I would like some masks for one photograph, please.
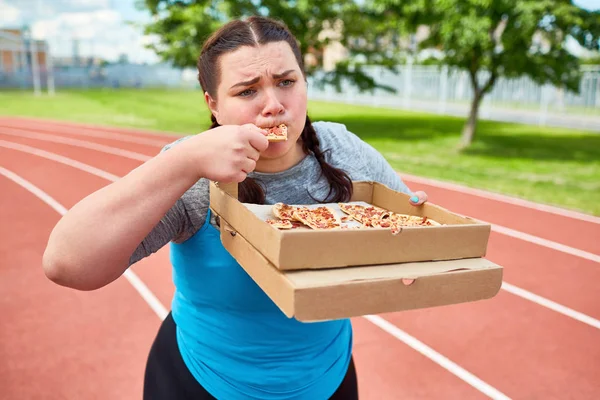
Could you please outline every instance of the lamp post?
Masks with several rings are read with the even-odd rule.
[[[40,74],[38,61],[38,57],[37,44],[32,37],[30,28],[26,25],[23,29],[23,35],[25,39],[26,45],[28,47],[31,54],[31,68],[34,93],[37,97],[41,94],[40,85]]]

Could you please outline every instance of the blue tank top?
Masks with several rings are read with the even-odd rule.
[[[352,328],[349,319],[312,323],[304,323],[286,317],[226,250],[221,244],[219,231],[211,225],[210,210],[205,223],[195,235],[181,244],[171,243],[171,256],[174,283],[176,288],[172,304],[172,314],[177,326],[177,341],[183,359],[190,372],[205,389],[219,400],[256,399],[266,400],[287,399],[326,400],[332,395],[343,380],[350,362],[352,347]]]

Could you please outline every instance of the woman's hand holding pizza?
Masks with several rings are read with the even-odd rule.
[[[197,173],[202,177],[212,180],[226,182],[240,182],[244,180],[247,174],[253,171],[262,151],[266,150],[269,145],[265,131],[251,124],[241,126],[231,125],[221,126],[205,132],[184,143],[186,151],[194,165]]]

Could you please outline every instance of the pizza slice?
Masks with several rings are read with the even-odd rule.
[[[342,211],[358,222],[367,227],[384,227],[389,220],[391,212],[376,206],[368,206],[343,203],[338,203],[338,205]]]
[[[391,217],[394,223],[401,224],[405,226],[437,226],[441,225],[440,223],[427,217],[422,217],[404,214],[395,214]]]
[[[336,229],[341,227],[341,223],[333,210],[326,206],[323,206],[311,209],[307,207],[298,207],[294,212],[294,218],[313,229],[321,230],[328,229]]]
[[[266,129],[267,133],[267,138],[269,142],[275,142],[286,141],[287,139],[287,126],[284,124],[280,124],[280,125]]]
[[[266,222],[270,225],[278,229],[293,229],[294,225],[291,221],[287,220],[283,220],[267,219]]]
[[[295,221],[294,212],[297,207],[291,206],[280,202],[275,204],[274,203],[272,210],[274,215],[278,218],[282,220]]]
[[[432,220],[427,217],[422,217],[396,213],[374,206],[368,206],[343,203],[338,203],[340,209],[365,227],[390,228],[393,234],[397,234],[401,231],[403,227],[414,226],[437,226],[441,224],[436,221]]]

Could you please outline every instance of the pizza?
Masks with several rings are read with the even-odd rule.
[[[278,229],[292,229],[295,227],[294,226],[292,222],[288,220],[283,220],[267,219],[266,222],[270,225]]]
[[[341,227],[341,222],[332,209],[326,206],[322,206],[314,208],[310,208],[302,206],[292,206],[280,202],[273,205],[272,209],[273,213],[283,223],[279,224],[275,223],[274,219],[266,222],[273,226],[282,229],[290,229],[302,226],[306,226],[312,229],[333,229]],[[284,223],[289,221],[289,224]]]
[[[287,126],[284,124],[280,124],[280,125],[266,129],[267,133],[267,138],[269,142],[275,142],[286,141],[287,139]]]
[[[437,226],[442,224],[427,217],[423,217],[397,213],[376,206],[344,203],[338,203],[339,208],[345,215],[340,218],[330,206],[322,206],[311,208],[304,206],[294,206],[279,202],[272,206],[272,212],[279,219],[269,219],[265,222],[278,229],[292,229],[303,226],[315,230],[340,229],[381,228],[390,229],[392,234],[396,235],[401,232],[404,227],[425,226]],[[350,220],[354,220],[360,223],[360,226],[351,226],[346,223]]]
[[[387,221],[392,213],[390,211],[374,206],[367,206],[343,203],[338,203],[338,205],[343,212],[347,214],[353,219],[365,226],[370,227],[379,227]]]
[[[389,228],[394,235],[400,233],[403,227],[418,226],[436,226],[441,225],[439,222],[432,220],[427,217],[422,217],[396,213],[374,206],[368,206],[343,203],[338,203],[340,209],[352,218],[360,223],[365,227],[384,228]]]
[[[296,220],[293,214],[295,209],[298,208],[280,202],[275,204],[274,203],[272,210],[275,216],[280,219],[283,220],[293,221]]]
[[[440,223],[427,217],[423,217],[401,214],[392,214],[392,222],[400,223],[405,226],[437,226],[441,225]]]
[[[341,228],[341,223],[334,211],[330,208],[325,206],[315,208],[311,209],[306,207],[298,207],[294,212],[294,218],[311,228],[316,230]]]

